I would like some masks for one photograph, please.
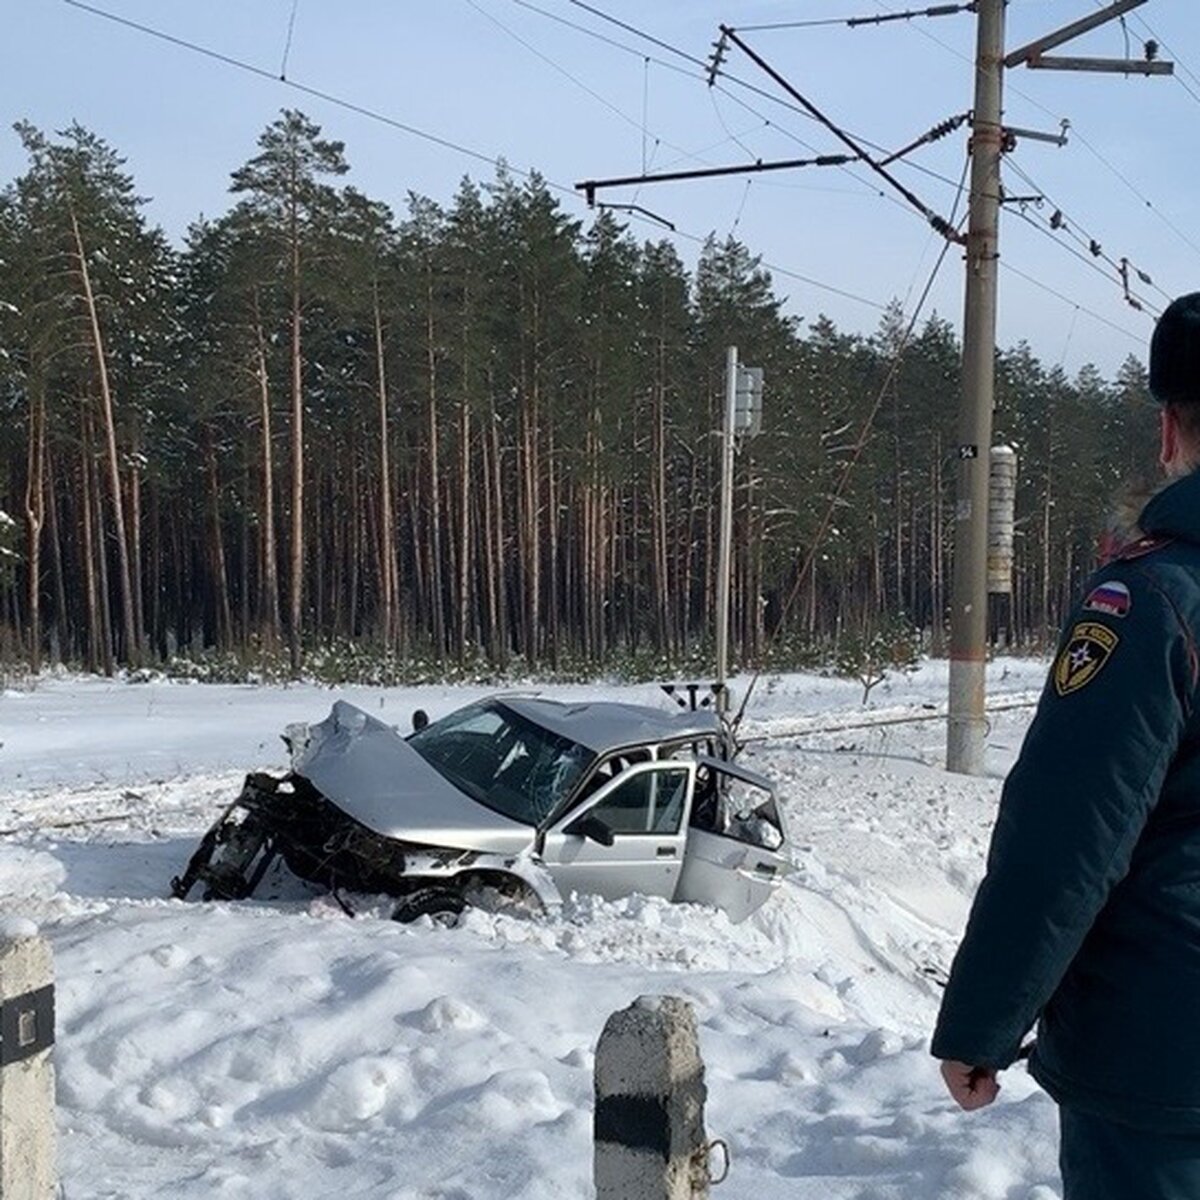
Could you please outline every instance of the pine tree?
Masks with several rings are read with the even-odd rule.
[[[320,138],[321,128],[297,110],[286,110],[258,138],[260,153],[232,174],[231,192],[247,194],[250,210],[259,221],[263,236],[274,244],[284,269],[290,303],[291,465],[292,474],[289,603],[289,648],[293,673],[298,673],[301,665],[305,559],[304,536],[304,365],[302,333],[304,300],[320,260],[330,216],[337,205],[334,189],[320,181],[326,176],[343,174],[348,170],[342,142]]]

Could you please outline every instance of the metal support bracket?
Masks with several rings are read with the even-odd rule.
[[[1060,46],[1145,4],[1147,0],[1117,0],[1107,8],[1089,15],[1011,52],[1003,59],[1003,65],[1010,69],[1043,55],[1046,51]]]

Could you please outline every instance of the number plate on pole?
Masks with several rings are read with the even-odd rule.
[[[54,988],[53,984],[0,1002],[0,1068],[24,1060],[53,1045],[55,1017]]]

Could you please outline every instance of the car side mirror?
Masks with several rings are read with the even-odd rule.
[[[422,709],[416,709],[412,715],[412,727],[414,732],[419,732],[428,726],[429,722],[428,714]]]
[[[598,817],[590,813],[565,828],[564,832],[570,835],[584,837],[606,847],[611,847],[614,843],[614,835],[612,830]]]

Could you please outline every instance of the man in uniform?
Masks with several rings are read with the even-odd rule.
[[[1021,1056],[1024,1037],[1039,1022],[1029,1069],[1060,1106],[1063,1200],[1200,1200],[1200,647],[1200,292],[1174,300],[1159,320],[1150,347],[1150,388],[1161,410],[1161,461],[1170,482],[1142,510],[1139,535],[1091,580],[1065,631],[1038,710],[1003,791],[986,867],[947,986],[932,1046],[951,1096],[965,1109],[983,1108],[998,1094],[997,1074]]]

